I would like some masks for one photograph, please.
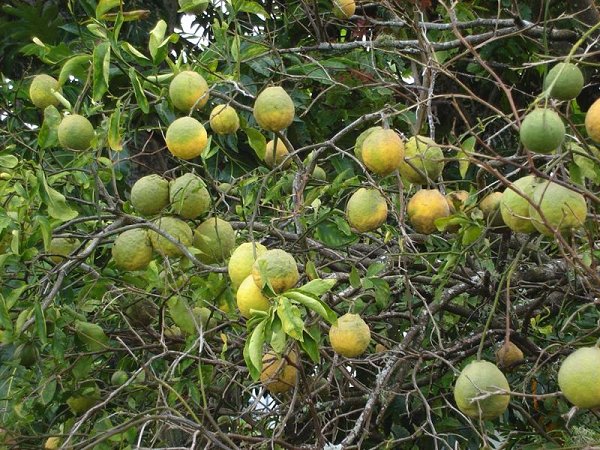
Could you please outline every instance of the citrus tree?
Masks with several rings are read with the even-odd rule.
[[[594,2],[438,1],[229,1],[11,0],[1,5],[0,171],[0,445],[4,448],[276,448],[281,449],[420,448],[584,448],[600,442],[600,352],[598,243],[600,109],[596,71],[600,16]]]

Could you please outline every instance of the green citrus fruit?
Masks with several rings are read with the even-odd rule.
[[[253,113],[255,119],[258,125],[264,129],[270,131],[280,131],[288,127],[293,121],[295,113],[295,107],[291,98],[281,86],[273,86],[265,89],[257,96],[254,104]]]
[[[316,180],[323,181],[327,181],[327,177],[326,173],[324,169],[318,165],[315,165],[312,175],[312,177]]]
[[[285,162],[282,167],[284,169],[289,167],[291,163],[291,159],[286,157],[290,154],[287,148],[281,139],[277,139],[277,145],[274,152],[274,147],[275,141],[271,140],[266,144],[265,155],[264,159],[265,163],[269,168],[273,168],[279,165],[285,160]]]
[[[193,232],[187,223],[180,219],[168,216],[159,218],[154,222],[157,227],[169,235],[185,247],[191,246],[193,239]],[[166,256],[175,257],[182,256],[183,252],[173,243],[165,237],[151,230],[148,232],[152,245],[157,252]]]
[[[188,114],[193,108],[198,109],[202,108],[207,102],[209,98],[209,89],[206,80],[197,72],[187,70],[181,72],[174,77],[171,82],[169,88],[169,95],[174,107]]]
[[[496,351],[496,359],[497,363],[500,368],[511,368],[518,364],[524,360],[524,354],[520,348],[510,341],[506,342],[506,340],[501,347]]]
[[[270,308],[270,302],[268,298],[264,296],[260,288],[257,287],[253,279],[252,275],[248,275],[242,282],[236,292],[236,302],[242,316],[248,319],[251,317],[251,310],[266,311]]]
[[[537,184],[537,179],[533,176],[525,176],[515,181],[511,186],[515,188],[519,193],[509,187],[503,192],[500,207],[501,215],[504,222],[512,231],[523,233],[531,233],[536,230],[530,218],[529,206],[530,206],[528,199],[532,199],[533,192]]]
[[[360,134],[357,138],[355,142],[354,151],[355,156],[363,163],[362,154],[362,147],[365,139],[371,134],[375,131],[382,130],[384,129],[380,126],[374,126],[367,129]]]
[[[297,368],[298,362],[298,355],[293,349],[285,356],[281,356],[270,350],[264,354],[262,360],[263,366],[260,376],[260,380],[267,389],[272,393],[283,393],[292,389],[296,384],[298,372]]]
[[[169,126],[166,133],[166,141],[167,147],[172,154],[177,157],[186,160],[192,159],[201,155],[207,145],[208,139],[207,133],[203,125],[198,121],[191,117],[181,117],[172,122]]]
[[[356,5],[355,0],[333,0],[333,5],[334,9],[333,10],[335,16],[341,19],[348,19],[354,15],[356,9]]]
[[[131,192],[130,201],[134,209],[139,213],[145,216],[149,216],[157,214],[167,206],[169,202],[169,182],[157,174],[152,174],[143,177],[137,180],[132,187]]]
[[[124,270],[134,271],[139,270],[144,270],[152,260],[153,248],[147,230],[142,228],[135,228],[123,232],[118,235],[113,244],[112,251],[112,257],[117,267]]]
[[[526,116],[521,124],[520,133],[520,139],[526,149],[534,152],[546,154],[553,152],[560,146],[565,137],[566,130],[563,122],[559,115],[553,110],[545,108],[536,108]]]
[[[86,150],[90,148],[92,140],[94,137],[94,128],[87,118],[77,114],[72,114],[64,117],[58,127],[57,133],[59,142],[61,146],[67,149],[78,151]]]
[[[357,314],[347,313],[340,317],[331,327],[329,333],[329,339],[332,347],[335,352],[343,356],[350,358],[360,356],[367,348],[371,339],[371,333],[369,327],[363,319]]]
[[[219,218],[209,218],[198,226],[195,231],[193,242],[194,246],[201,251],[198,258],[205,263],[210,264],[224,262],[231,254],[235,246],[235,241],[236,237],[235,232],[229,223]]]
[[[377,189],[372,189],[360,188],[353,193],[348,202],[346,208],[346,218],[351,226],[361,233],[374,230],[380,227],[386,221],[388,210],[387,203],[385,199]]]
[[[398,134],[394,131],[389,129],[376,130],[366,137],[362,144],[361,151],[363,161],[366,167],[372,172],[381,176],[389,175],[397,169],[404,155],[404,145]]]
[[[208,211],[211,203],[211,198],[203,180],[199,177],[191,173],[187,173],[170,182],[170,201],[172,205],[174,213],[186,219],[195,219]]]
[[[435,189],[422,189],[414,194],[407,204],[407,212],[410,223],[418,233],[430,234],[436,231],[435,220],[439,218],[450,216],[450,211],[447,200],[441,192]]]
[[[553,229],[561,233],[569,234],[573,229],[580,228],[586,220],[587,214],[587,205],[583,195],[563,186],[551,181],[547,181],[539,184],[534,189],[532,198],[535,205],[539,207],[541,214],[531,205],[529,205],[529,213],[532,224],[539,232],[547,236],[554,236]]]
[[[79,247],[81,243],[78,239],[74,238],[62,238],[56,237],[51,239],[48,249],[48,253],[51,261],[57,264],[63,261]]]
[[[267,249],[263,244],[247,242],[238,246],[232,253],[228,263],[228,271],[234,290],[250,275],[252,274],[252,267],[256,259],[267,251]]]
[[[240,123],[238,115],[235,109],[228,105],[216,105],[213,109],[210,114],[209,122],[212,130],[218,134],[233,134],[237,132],[240,126]]]
[[[485,219],[490,227],[496,228],[505,226],[500,210],[500,208],[502,197],[502,192],[492,192],[484,197],[479,203],[479,207],[482,212]]]
[[[563,362],[560,367],[558,374],[558,384],[564,396],[574,405],[580,408],[596,408],[600,407],[600,348],[596,347],[583,347],[570,354]]]
[[[19,346],[15,352],[15,357],[19,359],[19,363],[23,366],[28,368],[33,366],[38,360],[39,354],[37,347],[32,343],[26,343]]]
[[[46,74],[41,74],[36,76],[35,76],[30,86],[29,93],[30,98],[33,104],[40,109],[44,109],[48,106],[52,105],[55,106],[59,105],[60,101],[53,95],[52,90],[60,92],[59,82],[54,78]]]
[[[92,382],[86,382],[84,386],[79,393],[71,396],[67,399],[67,404],[75,414],[83,414],[99,402],[100,398],[100,390],[96,384]]]
[[[210,0],[178,0],[180,8],[180,12],[191,14],[198,15],[202,14],[208,7],[210,3]]]
[[[502,415],[507,408],[510,400],[510,395],[506,394],[495,394],[481,400],[473,401],[473,398],[479,397],[491,392],[495,392],[499,390],[510,390],[507,380],[503,373],[493,363],[486,361],[473,361],[466,366],[462,371],[456,382],[454,389],[454,398],[459,409],[466,415],[473,418],[481,418],[487,420],[492,420]]]
[[[96,324],[78,320],[75,323],[75,330],[79,338],[86,346],[91,351],[100,351],[108,349],[108,337],[100,326]]]
[[[124,384],[128,381],[129,377],[128,373],[126,371],[122,370],[116,370],[111,377],[111,384],[114,386],[120,386]]]
[[[404,157],[401,161],[398,167],[401,178],[415,184],[423,185],[427,184],[428,180],[436,180],[441,174],[445,164],[442,149],[437,145],[433,139],[422,136],[413,136],[406,143],[404,149]]]
[[[292,255],[280,249],[268,250],[257,258],[252,267],[252,275],[255,283],[261,289],[269,281],[275,293],[280,293],[292,288],[295,286],[299,279],[299,275],[295,259]]]
[[[585,124],[586,130],[590,138],[594,141],[600,143],[600,97],[592,105],[587,112],[585,118]]]
[[[570,100],[576,98],[580,93],[584,85],[584,79],[583,74],[579,68],[574,64],[570,63],[558,63],[549,71],[544,82],[544,90],[549,92],[551,96],[560,100]]]

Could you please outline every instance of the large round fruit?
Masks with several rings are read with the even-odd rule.
[[[200,224],[195,230],[194,235],[193,245],[202,252],[197,257],[203,262],[209,264],[224,262],[231,254],[235,246],[235,232],[229,222],[223,220],[215,217],[208,219]]]
[[[130,200],[131,204],[136,211],[140,214],[147,216],[155,215],[168,205],[169,201],[169,182],[157,174],[152,174],[143,177],[137,180],[132,187],[131,191]]]
[[[524,119],[521,125],[520,132],[520,138],[525,148],[531,151],[546,154],[553,152],[560,146],[564,139],[566,131],[563,121],[555,111],[545,108],[537,108],[528,114]]]
[[[111,384],[114,386],[121,386],[126,383],[129,379],[129,376],[127,372],[123,370],[117,370],[112,374],[111,379]]]
[[[236,133],[240,126],[240,123],[238,115],[235,109],[228,105],[218,105],[213,108],[210,114],[209,122],[212,130],[218,134],[232,134]]]
[[[383,130],[382,126],[373,126],[362,132],[357,138],[355,142],[354,151],[355,156],[363,163],[362,154],[362,146],[366,138],[371,135],[374,131]]]
[[[579,68],[574,64],[570,63],[558,63],[549,71],[544,82],[544,90],[548,91],[550,88],[549,95],[560,100],[570,100],[576,98],[580,93],[584,85],[584,79],[583,74]]]
[[[410,223],[418,233],[430,234],[436,231],[435,221],[436,219],[449,216],[450,212],[447,200],[442,193],[435,189],[428,190],[422,189],[413,195],[409,201],[407,207],[407,212]]]
[[[286,157],[290,154],[287,148],[281,139],[277,139],[277,144],[274,152],[274,147],[275,141],[271,140],[266,144],[265,155],[264,159],[265,163],[269,168],[273,168],[279,165],[285,160],[285,162],[282,167],[285,168],[289,167],[291,163],[291,159]]]
[[[149,238],[147,230],[142,228],[135,228],[123,232],[118,235],[113,244],[112,251],[112,257],[117,267],[124,270],[128,270],[132,271],[145,269],[152,260],[153,248]]]
[[[78,151],[86,150],[90,148],[92,140],[94,137],[94,128],[87,118],[77,114],[72,114],[64,117],[58,127],[57,133],[59,142],[61,146],[67,149]]]
[[[190,14],[199,15],[203,13],[208,7],[210,3],[210,0],[178,0],[179,5],[180,7],[180,11],[186,13]]]
[[[253,279],[252,275],[248,275],[239,286],[236,293],[236,302],[242,316],[246,318],[251,318],[251,310],[266,311],[269,309],[270,305],[269,299],[263,295],[261,289],[257,287]]]
[[[428,180],[436,180],[441,174],[445,164],[442,149],[437,145],[433,139],[423,136],[412,136],[404,146],[405,154],[398,167],[401,178],[415,184],[423,185],[427,184]]]
[[[520,178],[510,185],[515,188],[519,193],[514,190],[510,187],[505,190],[502,195],[500,206],[501,215],[504,222],[512,231],[523,233],[531,233],[536,230],[530,219],[529,207],[530,205],[528,199],[532,199],[533,192],[537,184],[536,178],[531,175]]]
[[[356,5],[355,0],[333,0],[333,5],[334,9],[333,10],[335,16],[342,19],[348,19],[354,15],[356,9]]]
[[[484,197],[479,203],[479,207],[483,214],[484,218],[487,222],[489,226],[495,228],[502,227],[505,225],[500,211],[500,207],[502,196],[502,192],[492,192]]]
[[[53,95],[52,90],[60,92],[59,82],[53,77],[46,74],[41,74],[36,76],[35,76],[30,86],[29,95],[32,102],[38,108],[43,109],[51,105],[56,106],[61,102]]]
[[[48,249],[49,259],[57,265],[63,261],[81,245],[81,243],[78,239],[74,238],[62,238],[56,237],[51,239]]]
[[[370,329],[364,320],[357,314],[347,313],[340,317],[331,327],[329,333],[329,339],[332,347],[335,352],[343,356],[350,358],[360,356],[367,348],[371,339]]]
[[[268,281],[271,285],[275,293],[280,293],[294,287],[299,279],[299,275],[296,262],[292,255],[280,249],[268,250],[257,258],[252,267],[252,275],[255,283],[261,290]],[[262,278],[265,276],[266,280]]]
[[[590,138],[596,142],[600,143],[600,98],[593,103],[587,112],[585,118],[585,124],[586,130]]]
[[[580,408],[596,408],[600,407],[600,348],[596,347],[585,347],[577,350],[568,356],[561,365],[558,374],[558,383],[562,392],[569,402]]]
[[[187,223],[180,219],[167,216],[169,217],[161,217],[154,222],[157,227],[168,234],[184,246],[187,247],[192,245],[193,237],[193,232]],[[166,256],[175,257],[183,255],[183,252],[174,244],[166,238],[158,233],[151,230],[150,229],[149,234],[152,245],[157,252]]]
[[[19,359],[19,364],[25,367],[32,367],[38,360],[39,356],[39,352],[35,344],[29,342],[19,346],[15,352],[15,358]]]
[[[505,376],[493,363],[486,361],[473,361],[466,366],[462,371],[456,382],[454,389],[454,398],[459,409],[466,415],[473,418],[480,418],[488,420],[494,419],[502,415],[507,408],[510,400],[510,394],[498,394],[492,395],[482,400],[472,401],[472,399],[486,394],[500,390],[510,390],[508,382]]]
[[[260,380],[269,391],[274,394],[287,392],[295,386],[297,379],[298,354],[293,350],[285,356],[278,356],[274,351],[269,351],[264,354],[262,360],[263,366],[260,376]]]
[[[295,107],[291,98],[282,87],[277,86],[265,88],[256,98],[253,110],[253,114],[258,125],[264,129],[270,131],[280,131],[289,126],[293,121],[295,113]]]
[[[389,129],[376,130],[366,137],[362,144],[362,158],[365,165],[369,170],[381,176],[389,175],[397,169],[404,156],[404,145],[398,134],[394,131]]]
[[[201,155],[207,144],[208,140],[207,132],[202,124],[197,120],[191,117],[182,117],[172,122],[168,128],[165,136],[167,147],[172,154],[177,157],[186,160],[192,159]]]
[[[228,263],[228,271],[234,290],[250,275],[252,274],[252,267],[256,259],[267,251],[267,249],[264,245],[257,243],[246,242],[237,247],[232,253]]]
[[[354,192],[348,201],[346,208],[346,218],[351,226],[360,232],[365,232],[377,229],[386,221],[388,211],[387,202],[378,190],[374,189],[360,188]]]
[[[207,102],[209,98],[209,89],[206,81],[199,73],[188,70],[181,72],[174,77],[171,82],[169,88],[169,95],[174,107],[188,114],[192,108],[199,109],[203,107]]]
[[[93,351],[100,351],[108,349],[108,343],[109,339],[102,328],[102,327],[97,324],[78,320],[75,323],[75,330],[79,339],[84,343],[88,350]]]
[[[209,210],[211,202],[211,197],[202,179],[194,174],[187,173],[170,182],[169,197],[174,213],[187,219],[194,219],[205,213]]]
[[[78,415],[86,412],[100,401],[100,390],[95,382],[86,382],[85,385],[80,392],[68,398],[67,403],[73,413]]]
[[[541,215],[533,205],[529,204],[529,213],[532,224],[539,232],[547,236],[554,236],[553,229],[561,233],[568,234],[573,230],[581,227],[585,221],[587,216],[587,205],[583,195],[556,183],[548,180],[537,185],[534,190],[532,198],[534,203],[541,210]]]

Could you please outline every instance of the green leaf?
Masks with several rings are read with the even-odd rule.
[[[162,19],[157,22],[155,27],[151,30],[149,40],[149,51],[152,58],[153,63],[156,65],[163,61],[167,55],[168,49],[166,46],[169,42],[169,38],[165,39],[165,34],[167,30],[167,23]]]
[[[369,277],[375,277],[385,269],[385,264],[381,263],[377,262],[379,263],[374,263],[369,266],[367,270],[366,276]]]
[[[337,281],[334,279],[315,279],[297,289],[298,291],[309,294],[311,294],[317,297],[321,297],[332,289],[335,285]]]
[[[78,336],[84,343],[90,351],[99,351],[106,350],[108,346],[108,337],[100,326],[93,323],[81,321],[75,321],[75,329]]]
[[[115,8],[120,5],[120,0],[100,0],[96,8],[96,18],[99,19],[107,12],[114,8]]]
[[[55,146],[58,142],[57,130],[63,118],[55,106],[51,105],[44,109],[44,119],[38,135],[38,145],[43,149]]]
[[[151,61],[146,56],[134,47],[134,46],[127,42],[122,42],[121,44],[121,48],[134,57],[145,61]]]
[[[465,178],[470,165],[469,155],[474,151],[476,141],[475,137],[471,136],[464,141],[461,146],[463,148],[457,152],[457,158],[459,162],[459,171],[462,178]]]
[[[361,286],[361,282],[360,275],[358,271],[355,266],[353,266],[350,273],[349,278],[350,284],[352,288],[356,289],[360,287]]]
[[[278,298],[277,315],[281,321],[282,327],[285,333],[294,339],[301,341],[303,340],[304,322],[301,316],[301,313],[298,307],[292,304],[288,298],[282,296]]]
[[[123,145],[120,125],[121,119],[121,104],[120,99],[116,105],[114,110],[109,119],[109,123],[108,140],[109,146],[112,150],[117,152],[122,151]]]
[[[283,353],[287,342],[287,338],[286,334],[283,330],[281,320],[275,316],[271,324],[271,334],[270,345],[275,352],[279,354]]]
[[[309,333],[305,331],[304,334],[303,339],[300,344],[302,348],[316,365],[320,362],[320,355],[318,343],[318,340],[315,340]]]
[[[55,378],[51,378],[42,387],[40,393],[40,399],[42,404],[47,405],[53,400],[56,390],[57,386],[57,382]]]
[[[0,155],[0,167],[11,169],[16,168],[19,162],[18,158],[13,155]]]
[[[93,99],[98,102],[108,90],[109,80],[110,58],[110,42],[103,42],[96,46],[94,50],[93,57]]]
[[[467,227],[464,231],[462,237],[462,244],[466,246],[476,241],[481,235],[483,231],[482,227],[478,225],[472,224]]]
[[[169,314],[176,325],[185,333],[191,335],[196,333],[196,328],[193,313],[186,299],[178,296],[174,296],[169,299],[167,303]]]
[[[37,177],[42,187],[42,197],[48,208],[48,214],[53,218],[65,221],[71,220],[78,216],[78,212],[75,210],[69,207],[63,194],[50,187],[47,182],[43,172],[40,169],[37,173]]]
[[[44,313],[39,302],[35,302],[34,307],[35,321],[37,333],[43,345],[47,344],[47,335],[46,322],[45,318]]]
[[[146,115],[149,111],[149,104],[144,92],[142,85],[136,74],[135,70],[132,66],[129,70],[129,76],[134,90],[134,94],[139,107]]]
[[[337,319],[337,316],[333,310],[318,298],[315,297],[310,294],[304,293],[297,289],[287,291],[282,295],[301,304],[307,308],[313,311],[322,317],[330,323],[334,323]]]
[[[262,363],[263,347],[265,340],[265,329],[267,320],[266,318],[259,322],[254,329],[249,339],[247,339],[243,352],[245,361],[253,380],[258,380],[262,369]]]
[[[244,130],[248,138],[248,142],[251,147],[255,152],[259,159],[264,160],[265,155],[266,151],[266,138],[259,130],[249,127]]]
[[[80,79],[85,78],[86,73],[89,68],[89,64],[92,57],[89,55],[78,55],[67,60],[62,67],[61,71],[59,75],[58,81],[61,86],[68,80],[70,76],[73,76]]]
[[[266,18],[270,16],[268,14],[260,4],[254,1],[244,0],[235,0],[234,3],[234,9],[238,12],[244,12],[257,15],[261,15]]]

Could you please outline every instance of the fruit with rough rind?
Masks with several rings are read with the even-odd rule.
[[[424,185],[428,183],[428,180],[436,180],[441,174],[445,164],[443,152],[433,139],[423,136],[412,136],[406,143],[404,147],[404,157],[399,164],[398,168],[401,178],[414,184]]]
[[[433,233],[437,230],[435,223],[435,219],[446,217],[450,215],[450,211],[447,200],[441,192],[435,189],[422,189],[413,195],[407,205],[407,212],[410,223],[418,233],[429,234]]]
[[[541,233],[547,236],[553,236],[555,230],[562,234],[569,234],[570,232],[583,226],[587,216],[587,205],[583,195],[552,181],[546,181],[537,185],[534,189],[532,199],[534,204],[539,208],[540,212],[533,205],[529,204],[529,211],[530,219],[534,227]]]
[[[174,107],[188,114],[192,108],[199,109],[203,107],[207,102],[209,98],[209,89],[206,80],[197,72],[187,70],[181,72],[174,77],[171,82],[169,88],[169,95]]]
[[[201,261],[207,264],[211,264],[225,261],[231,254],[235,246],[235,232],[232,227],[228,222],[216,217],[212,217],[203,222],[195,229],[194,234],[193,245],[202,252],[197,256]]]
[[[96,324],[79,320],[75,321],[75,329],[78,336],[90,351],[100,351],[108,349],[108,337],[100,326]]]
[[[210,114],[209,122],[212,130],[218,134],[233,134],[237,132],[240,126],[240,123],[238,115],[235,109],[229,105],[218,105],[213,108]]]
[[[485,420],[491,420],[496,418],[503,414],[507,408],[510,400],[510,394],[496,394],[490,395],[481,400],[473,401],[473,398],[484,396],[488,393],[496,392],[500,390],[510,391],[510,389],[507,379],[497,366],[490,362],[486,361],[473,361],[463,369],[454,386],[454,398],[459,409],[466,415],[473,418],[481,418]]]
[[[562,62],[555,65],[548,73],[544,82],[544,90],[549,91],[549,95],[560,100],[570,100],[576,98],[580,93],[584,85],[584,80],[583,73],[575,64]]]
[[[566,132],[564,124],[561,118],[555,111],[545,108],[536,108],[526,116],[521,124],[520,133],[520,139],[526,149],[538,153],[547,154],[556,150],[562,143],[565,137]]]
[[[494,228],[503,227],[505,226],[500,210],[500,206],[502,197],[502,192],[492,192],[484,197],[479,203],[479,207],[483,214],[484,218],[488,223],[489,226]]]
[[[263,244],[247,242],[238,246],[232,253],[228,263],[228,272],[233,286],[235,290],[248,276],[252,274],[252,267],[256,259],[267,251],[267,249]]]
[[[335,16],[342,19],[348,19],[354,15],[356,9],[356,5],[355,0],[333,0],[333,5],[334,9],[333,10]]]
[[[524,360],[524,355],[521,349],[512,342],[510,341],[505,341],[501,347],[496,351],[496,359],[497,363],[500,368],[511,368],[518,364]]]
[[[51,239],[48,249],[49,258],[53,263],[58,264],[63,261],[81,245],[81,243],[78,239],[74,238],[64,238],[56,237]]]
[[[203,180],[199,177],[191,173],[187,173],[170,182],[169,191],[169,197],[174,213],[186,219],[195,219],[208,211],[211,203],[211,198]]]
[[[292,350],[286,355],[279,356],[273,351],[269,351],[264,354],[262,360],[263,367],[260,376],[260,380],[265,387],[272,393],[276,394],[286,392],[292,389],[296,384],[298,372],[297,368],[298,362],[298,356],[296,351]]]
[[[264,296],[260,288],[257,287],[252,275],[248,275],[239,286],[236,293],[236,302],[241,315],[247,319],[251,317],[251,310],[266,311],[270,308],[270,302],[268,298]]]
[[[371,339],[371,333],[369,327],[366,323],[358,314],[347,313],[338,318],[336,322],[331,327],[329,333],[329,339],[332,347],[335,352],[345,357],[352,358],[360,356],[367,348]]]
[[[46,74],[39,74],[34,77],[29,89],[29,95],[31,100],[34,105],[42,110],[51,105],[56,106],[61,102],[53,95],[52,90],[60,92],[60,87],[58,81],[54,78]]]
[[[256,121],[261,128],[270,131],[280,131],[288,127],[293,121],[295,113],[295,107],[292,99],[282,87],[278,86],[273,86],[265,89],[257,96],[254,104],[253,113]]]
[[[157,227],[169,235],[185,247],[191,246],[193,239],[193,232],[187,223],[180,219],[168,216],[157,219],[154,223]],[[150,230],[149,234],[152,245],[157,252],[166,256],[175,257],[182,256],[183,254],[179,247],[157,232]]]
[[[165,138],[167,147],[172,154],[177,157],[186,160],[192,159],[201,155],[207,145],[208,139],[207,133],[203,125],[197,120],[191,117],[181,117],[172,122],[168,127]]]
[[[127,230],[119,234],[115,240],[112,247],[112,257],[117,267],[124,270],[136,271],[145,269],[152,260],[153,248],[149,238],[147,230],[142,228],[134,228],[136,229]]]
[[[178,0],[180,11],[186,13],[190,14],[199,15],[203,13],[208,7],[210,3],[210,0]]]
[[[60,447],[61,438],[57,436],[50,436],[52,437],[48,437],[44,444],[44,450],[56,450]]]
[[[58,140],[61,146],[67,149],[77,151],[83,151],[90,148],[94,135],[94,128],[88,119],[78,114],[72,114],[64,117],[58,127],[57,132]]]
[[[596,347],[583,347],[570,354],[562,363],[558,372],[558,382],[560,389],[569,402],[580,408],[589,408],[591,409],[600,407],[600,348]]]
[[[400,137],[395,131],[388,129],[376,130],[366,137],[362,145],[361,152],[363,161],[365,165],[369,170],[378,175],[383,176],[389,175],[397,169],[404,156],[404,145]]]
[[[130,201],[133,208],[140,214],[147,216],[155,215],[165,208],[169,202],[169,182],[157,174],[151,174],[138,179],[134,184],[131,189]]]
[[[277,139],[277,144],[274,151],[274,147],[275,141],[271,140],[266,144],[265,155],[264,159],[265,163],[269,168],[273,168],[279,165],[285,160],[285,162],[282,167],[284,169],[289,167],[291,163],[291,159],[286,157],[290,154],[286,146],[281,139]]]
[[[534,233],[536,229],[531,221],[529,209],[530,203],[527,199],[532,199],[533,192],[538,182],[534,176],[532,175],[520,178],[514,182],[503,192],[500,205],[501,216],[505,224],[513,231],[523,233]]]
[[[360,188],[354,192],[348,201],[346,208],[346,218],[351,226],[361,233],[377,229],[386,221],[388,210],[387,203],[385,199],[377,189],[372,189]]]
[[[100,401],[100,390],[95,382],[86,382],[80,390],[80,392],[71,396],[67,399],[67,403],[73,413],[78,415],[86,412]]]
[[[374,132],[380,130],[384,129],[380,126],[373,126],[362,132],[357,138],[355,142],[354,151],[355,156],[363,163],[362,154],[362,146],[366,138]]]
[[[600,144],[600,98],[594,102],[588,110],[585,117],[585,127],[588,134],[591,139],[596,142]]]
[[[299,279],[299,275],[297,265],[293,256],[285,251],[280,249],[268,250],[257,258],[252,267],[252,275],[255,283],[261,290],[268,281],[271,285],[275,293],[280,293],[292,288],[295,286]],[[265,276],[266,280],[262,278]]]
[[[114,386],[121,386],[127,382],[129,378],[129,377],[128,373],[123,370],[116,370],[111,377],[111,384]]]

